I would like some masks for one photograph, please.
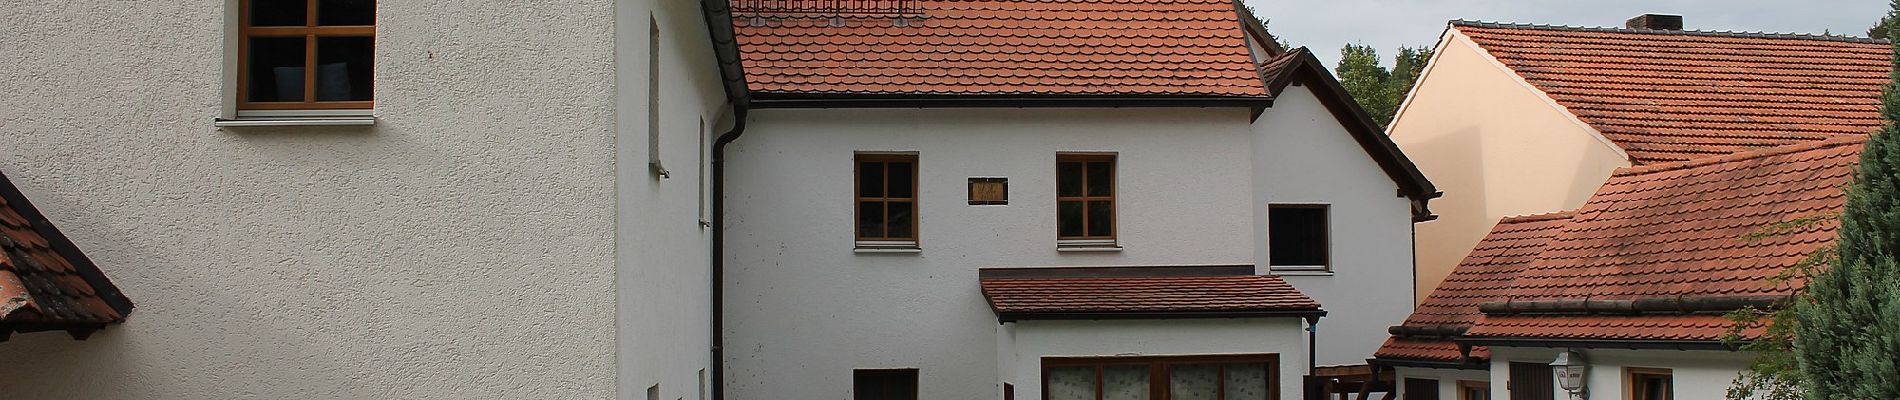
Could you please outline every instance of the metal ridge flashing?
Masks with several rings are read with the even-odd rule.
[[[1450,21],[1450,25],[1486,28],[1550,30],[1556,31],[1643,34],[1677,35],[1740,38],[1819,40],[1852,43],[1879,44],[1889,43],[1886,39],[1794,33],[1689,30],[1665,30],[1635,29],[1611,27],[1590,27],[1473,20],[1458,19]]]

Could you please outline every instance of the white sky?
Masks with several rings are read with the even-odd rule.
[[[1349,42],[1365,43],[1377,49],[1384,65],[1390,66],[1392,54],[1398,46],[1434,46],[1449,20],[1460,19],[1560,25],[1621,27],[1627,18],[1646,13],[1683,14],[1686,29],[1775,32],[1782,33],[1820,33],[1825,29],[1837,34],[1863,35],[1890,7],[1885,0],[1425,0],[1244,0],[1264,19],[1269,19],[1272,32],[1296,46],[1308,46],[1329,66],[1336,65],[1340,47]]]

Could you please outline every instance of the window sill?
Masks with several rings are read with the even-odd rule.
[[[322,117],[241,117],[233,119],[220,118],[214,119],[214,127],[276,127],[299,126],[374,126],[377,120],[372,116],[324,116]]]
[[[917,254],[922,252],[921,248],[917,247],[857,247],[853,249],[853,253],[864,254]]]
[[[1063,246],[1059,245],[1057,248],[1057,252],[1120,252],[1124,249],[1119,245],[1108,246]]]

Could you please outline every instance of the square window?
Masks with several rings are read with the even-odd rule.
[[[916,400],[918,396],[918,369],[860,369],[854,371],[854,400]]]
[[[1326,205],[1281,204],[1268,206],[1269,263],[1273,270],[1291,270],[1330,271],[1329,209]]]
[[[245,110],[370,109],[373,104],[374,80],[375,4],[374,0],[241,0],[240,5],[238,71],[239,88],[238,107]]]

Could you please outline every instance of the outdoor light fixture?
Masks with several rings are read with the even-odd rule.
[[[1587,391],[1586,382],[1588,365],[1581,354],[1573,351],[1566,350],[1561,352],[1553,362],[1549,364],[1552,368],[1559,386],[1576,398],[1587,398]]]

